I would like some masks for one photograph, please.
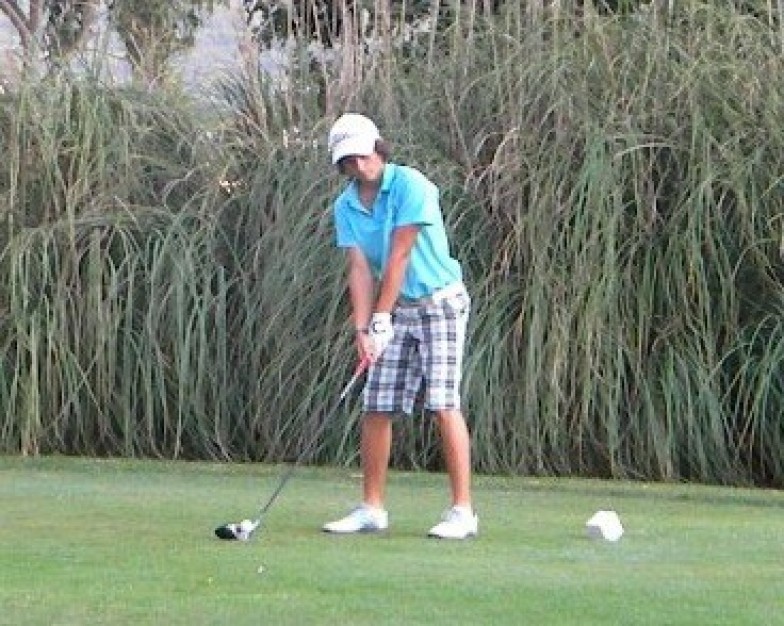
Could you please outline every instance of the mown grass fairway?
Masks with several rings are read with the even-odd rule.
[[[784,497],[780,492],[591,481],[477,478],[476,495],[482,535],[467,543],[440,542],[423,538],[445,503],[444,476],[396,473],[391,476],[389,495],[392,529],[384,536],[334,537],[319,533],[319,524],[349,507],[358,495],[358,479],[353,471],[301,468],[269,513],[261,532],[248,544],[220,542],[211,535],[215,525],[253,515],[256,503],[267,499],[281,469],[253,465],[0,458],[0,622],[4,624],[429,624],[784,624],[782,609],[784,548],[781,537]],[[597,543],[584,537],[583,524],[597,508],[616,508],[627,530],[618,544]]]

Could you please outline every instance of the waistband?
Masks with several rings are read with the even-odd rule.
[[[461,281],[436,290],[431,294],[417,299],[413,299],[400,296],[397,302],[397,307],[414,307],[438,304],[450,298],[466,293],[465,285]]]

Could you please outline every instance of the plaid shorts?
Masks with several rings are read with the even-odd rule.
[[[400,302],[393,312],[394,337],[377,361],[370,367],[363,395],[363,408],[368,412],[412,413],[419,391],[423,390],[424,407],[429,410],[460,409],[460,387],[466,330],[471,300],[465,289],[442,298],[434,297],[408,302]]]

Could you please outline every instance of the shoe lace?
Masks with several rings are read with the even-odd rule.
[[[442,517],[442,521],[449,523],[461,521],[463,514],[459,510],[453,507],[448,509],[443,513]]]
[[[363,517],[367,514],[367,508],[360,504],[356,506],[352,509],[347,517]]]
[[[375,513],[374,509],[371,508],[363,504],[359,504],[352,510],[351,515],[354,516],[360,516],[364,518],[369,518],[373,517]]]

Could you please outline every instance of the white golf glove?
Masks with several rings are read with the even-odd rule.
[[[392,323],[390,312],[378,312],[372,314],[368,332],[370,337],[373,341],[376,357],[380,356],[389,344],[394,336],[394,329]]]

